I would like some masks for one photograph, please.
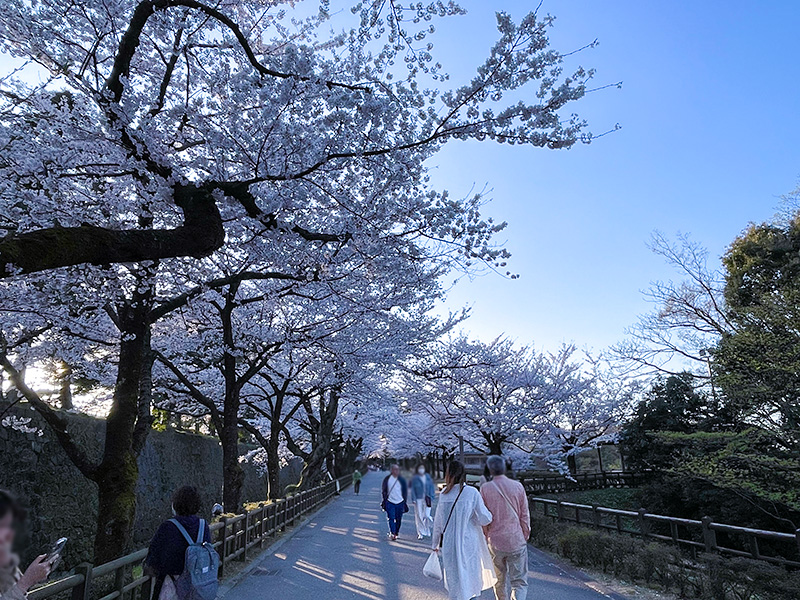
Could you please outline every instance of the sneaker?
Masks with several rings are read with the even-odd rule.
[[[420,534],[418,534],[417,538],[418,540],[422,540],[423,538],[424,537]]]
[[[392,534],[391,536],[391,540],[394,541],[398,540],[397,539],[397,535]]]

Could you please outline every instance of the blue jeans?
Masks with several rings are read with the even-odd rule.
[[[397,535],[401,525],[402,517],[404,513],[404,503],[394,504],[387,501],[385,506],[389,524],[390,533],[393,535]]]

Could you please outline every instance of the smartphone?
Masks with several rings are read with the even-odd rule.
[[[53,543],[46,555],[45,562],[49,562],[51,566],[51,571],[55,570],[56,566],[60,563],[62,553],[69,538],[63,537]]]

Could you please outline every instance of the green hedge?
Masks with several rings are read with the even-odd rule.
[[[725,558],[714,555],[703,555],[692,561],[679,549],[659,542],[647,541],[627,536],[559,523],[540,516],[534,516],[532,523],[532,543],[541,548],[558,554],[580,567],[597,569],[621,579],[640,583],[667,591],[677,592],[681,597],[708,600],[797,600],[800,596],[800,572],[790,572],[783,568],[765,562],[741,558]]]

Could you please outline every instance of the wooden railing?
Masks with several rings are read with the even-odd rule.
[[[351,483],[352,476],[348,475],[273,503],[263,504],[257,508],[229,518],[224,518],[210,526],[214,546],[220,556],[220,579],[224,574],[226,565],[232,561],[246,561],[256,547],[261,550],[269,539],[293,524],[301,517],[324,503]],[[147,554],[147,549],[142,549],[99,566],[83,563],[74,569],[74,573],[32,590],[28,595],[28,600],[42,600],[56,597],[74,600],[150,600],[154,582],[152,577],[143,573],[141,566]]]
[[[709,516],[699,520],[686,519],[648,513],[645,509],[632,511],[572,503],[557,500],[534,497],[529,499],[533,511],[556,520],[570,522],[585,526],[615,531],[619,533],[668,542],[680,547],[690,548],[694,552],[704,552],[753,558],[795,568],[800,567],[800,528],[794,533],[779,532],[742,527],[713,522]]]
[[[649,475],[645,473],[629,472],[604,472],[600,473],[590,473],[567,476],[559,474],[549,475],[518,473],[516,477],[524,486],[529,495],[557,493],[595,489],[634,487],[643,484]]]

